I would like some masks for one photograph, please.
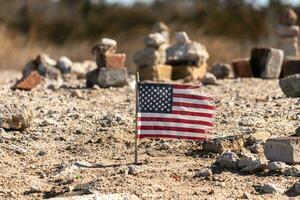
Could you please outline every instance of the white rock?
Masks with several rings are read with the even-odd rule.
[[[128,168],[128,173],[131,175],[136,175],[141,172],[141,168],[139,166],[135,165],[130,165]]]
[[[268,169],[271,171],[277,172],[281,172],[285,170],[285,169],[291,167],[287,165],[283,162],[277,161],[273,161],[275,162],[269,162],[268,165]]]
[[[206,73],[202,81],[203,84],[206,85],[216,85],[217,83],[217,78],[211,73]]]
[[[284,189],[281,188],[273,184],[268,183],[266,184],[265,184],[258,186],[258,190],[263,193],[273,194],[276,193],[282,194],[284,193]]]
[[[117,41],[109,38],[104,38],[101,40],[101,44],[108,46],[115,46],[113,47],[117,46]]]
[[[156,47],[156,48],[160,46],[165,43],[166,43],[166,41],[163,35],[159,33],[152,33],[154,34],[150,34],[146,37],[144,42],[146,46],[151,47]]]
[[[61,72],[62,74],[69,73],[70,73],[72,68],[73,62],[68,58],[64,56],[62,57],[60,57],[57,62],[57,67]]]
[[[211,169],[207,168],[205,168],[201,169],[199,172],[198,171],[194,177],[211,177],[213,174]]]
[[[235,153],[228,151],[223,153],[217,158],[216,163],[217,163],[221,166],[225,168],[236,168],[237,166],[237,165],[239,158]]]
[[[176,42],[179,44],[185,44],[190,42],[189,36],[188,36],[186,32],[176,32],[175,34]]]

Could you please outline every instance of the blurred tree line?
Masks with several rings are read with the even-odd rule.
[[[278,0],[271,0],[267,7],[257,7],[251,1],[235,0],[154,0],[152,4],[137,3],[131,6],[127,6],[116,4],[108,4],[101,0],[96,3],[89,0],[62,0],[58,1],[42,0],[0,0],[0,23],[5,25],[10,28],[28,35],[29,37],[41,40],[45,40],[59,44],[63,44],[71,41],[90,40],[94,40],[102,36],[108,36],[113,37],[120,34],[136,34],[149,32],[155,22],[162,21],[169,25],[176,30],[200,31],[202,35],[215,36],[220,36],[240,41],[247,40],[256,41],[269,36],[273,32],[273,27],[277,22],[278,16],[286,6]],[[294,9],[299,12],[299,8]]]

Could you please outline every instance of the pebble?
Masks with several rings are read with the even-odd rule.
[[[217,163],[222,167],[226,168],[233,169],[237,167],[237,165],[239,158],[235,153],[228,151],[223,153],[217,158],[216,163]]]
[[[294,186],[295,192],[298,194],[300,194],[300,183],[295,183]]]
[[[284,189],[281,188],[276,185],[269,183],[265,184],[263,184],[258,186],[257,189],[259,192],[263,193],[272,194],[277,193],[282,194],[284,193]]]
[[[141,170],[139,166],[134,165],[130,165],[128,168],[128,174],[133,175],[138,175],[136,174],[140,173]]]
[[[201,169],[199,172],[198,171],[194,177],[212,177],[213,174],[211,169],[207,168],[205,168]]]
[[[10,146],[12,150],[13,150],[18,154],[26,154],[29,152],[27,150],[16,145],[11,144],[13,145]]]
[[[275,162],[270,162],[268,163],[268,167],[269,171],[276,172],[283,172],[286,168],[290,167],[283,162],[277,161],[273,161]]]

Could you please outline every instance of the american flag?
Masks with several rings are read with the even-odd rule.
[[[213,119],[215,111],[214,101],[212,97],[205,95],[199,93],[198,89],[200,85],[159,84],[154,83],[138,83],[138,98],[137,107],[138,111],[137,116],[137,136],[139,139],[151,137],[154,138],[170,138],[194,140],[204,140],[212,137],[209,133],[209,131],[213,126]]]

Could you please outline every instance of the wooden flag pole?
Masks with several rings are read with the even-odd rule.
[[[135,112],[136,116],[134,117],[136,117],[135,122],[135,145],[134,160],[134,164],[137,165],[138,163],[138,157],[137,153],[138,154],[137,150],[138,146],[138,104],[139,98],[138,91],[139,93],[138,89],[139,79],[139,74],[137,71],[136,76],[136,89],[135,87],[136,91],[136,108]]]

